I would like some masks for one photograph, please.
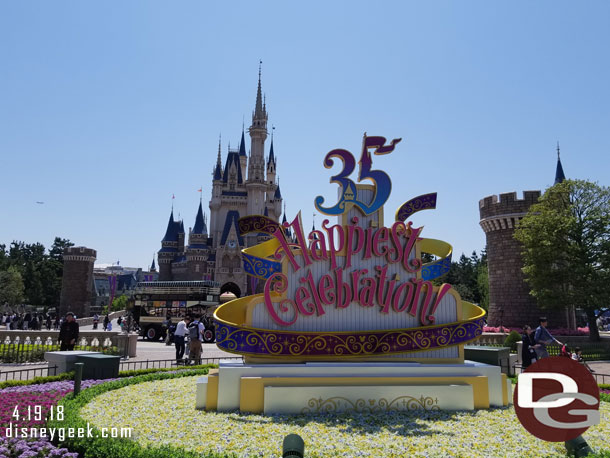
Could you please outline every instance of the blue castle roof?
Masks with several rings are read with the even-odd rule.
[[[236,168],[237,172],[237,184],[242,184],[243,183],[241,166],[239,158],[239,154],[236,152],[229,152],[224,169],[223,182],[226,183],[228,182],[229,174],[229,170],[232,164],[234,164]]]
[[[203,215],[202,204],[200,200],[200,202],[196,218],[195,224],[193,228],[192,233],[197,234],[207,234],[207,230]]]

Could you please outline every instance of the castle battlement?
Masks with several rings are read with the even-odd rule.
[[[533,204],[537,203],[541,195],[541,191],[523,191],[522,198],[518,198],[517,192],[509,192],[485,197],[479,201],[480,219],[480,225],[486,235],[486,247],[488,258],[489,280],[489,304],[488,323],[493,326],[503,325],[508,326],[522,326],[525,322],[534,325],[540,312],[537,307],[534,298],[529,295],[529,288],[525,282],[522,270],[521,246],[514,236],[514,230]]]
[[[499,218],[507,219],[507,227],[513,227],[513,222],[508,226],[508,222],[518,218],[519,219],[525,215],[532,204],[537,203],[541,195],[541,191],[523,191],[523,199],[517,199],[517,192],[509,192],[496,195],[487,196],[479,201],[479,205],[481,224],[483,227],[483,222]]]

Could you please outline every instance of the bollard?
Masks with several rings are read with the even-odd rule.
[[[75,369],[74,382],[74,397],[76,397],[80,392],[82,376],[83,371],[84,363],[75,363],[74,365]]]
[[[573,457],[585,457],[594,452],[589,446],[583,437],[581,435],[573,439],[565,442],[565,445],[568,456]]]
[[[283,447],[282,458],[304,458],[304,441],[299,435],[295,434],[290,434],[284,438],[283,443]]]

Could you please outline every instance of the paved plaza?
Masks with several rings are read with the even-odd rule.
[[[137,346],[137,356],[128,360],[133,362],[151,360],[168,360],[175,358],[175,349],[174,345],[167,345],[163,342],[151,342],[140,336]],[[207,344],[202,344],[202,359],[213,358],[234,357],[239,355],[232,354],[219,349],[215,343]],[[596,362],[588,362],[588,365],[594,370],[596,374],[607,374],[606,383],[610,383],[610,361],[598,361]],[[30,369],[42,367],[46,367],[46,364],[34,363],[29,363],[25,364],[0,364],[0,371],[6,371],[24,369]],[[112,321],[112,326],[114,330],[119,329],[116,319]],[[93,330],[92,325],[79,327],[82,330]],[[100,322],[100,330],[102,326]],[[602,334],[610,334],[606,332]]]

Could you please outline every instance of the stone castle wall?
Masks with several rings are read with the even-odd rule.
[[[507,193],[485,197],[479,202],[480,216],[480,225],[486,234],[489,278],[489,310],[487,320],[490,326],[520,327],[527,323],[536,328],[540,316],[544,313],[537,307],[536,300],[529,293],[530,289],[525,281],[522,269],[521,245],[513,237],[515,228],[518,223],[525,215],[532,204],[536,203],[541,195],[541,191],[525,191],[522,199],[518,199],[516,192]],[[553,327],[560,326],[564,323],[554,322],[551,315],[549,325]]]
[[[62,316],[69,311],[74,313],[78,316],[90,316],[90,308],[94,303],[93,274],[93,269],[96,258],[96,250],[84,247],[69,247],[64,250],[63,257],[63,273],[59,312]]]

